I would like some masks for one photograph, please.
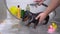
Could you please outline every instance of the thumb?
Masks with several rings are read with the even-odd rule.
[[[39,14],[35,19],[37,19],[41,16]]]

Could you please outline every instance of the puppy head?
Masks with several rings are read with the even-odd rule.
[[[22,18],[22,21],[26,21],[30,18],[28,18],[29,15],[27,11],[25,11],[25,13]]]

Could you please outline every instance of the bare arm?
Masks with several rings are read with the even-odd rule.
[[[59,4],[60,0],[51,0],[51,3],[50,4],[44,12],[44,13],[48,15],[48,14],[54,10],[56,8],[58,8],[56,7],[60,5]]]
[[[40,22],[41,22],[46,18],[48,14],[58,7],[59,5],[60,0],[51,0],[50,4],[45,11],[37,16],[36,19],[40,18],[39,21]]]

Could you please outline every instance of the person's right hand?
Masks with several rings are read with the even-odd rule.
[[[40,5],[46,0],[35,0],[34,2],[38,3]]]

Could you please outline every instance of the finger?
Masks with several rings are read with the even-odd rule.
[[[39,23],[43,22],[42,21],[41,17],[40,16]]]
[[[44,1],[45,0],[42,0],[39,4],[41,5]]]
[[[43,0],[36,0],[33,2],[41,2]]]
[[[40,16],[39,22],[41,23],[43,21],[43,17]]]
[[[41,23],[40,19],[41,20],[39,17],[39,23]]]
[[[39,6],[42,5],[43,2],[41,2],[40,1]]]
[[[35,18],[37,19],[41,16],[39,15]]]
[[[41,24],[42,20],[43,22],[44,20],[45,19],[40,17],[39,21]]]
[[[40,18],[39,21],[39,23],[42,23],[44,20]]]

